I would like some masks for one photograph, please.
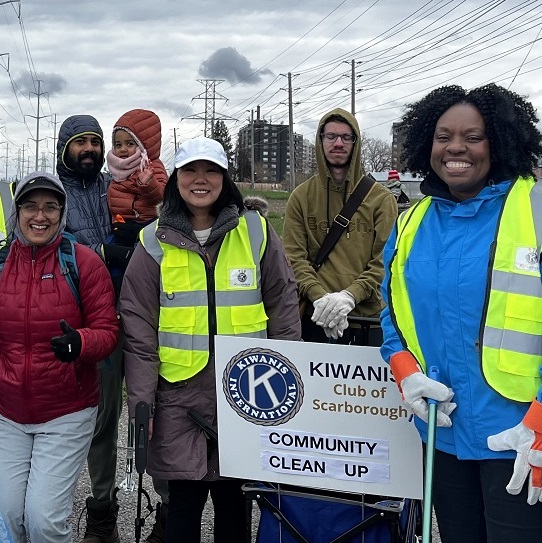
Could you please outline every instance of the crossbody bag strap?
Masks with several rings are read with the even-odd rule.
[[[359,207],[369,192],[375,181],[368,176],[364,176],[350,196],[344,205],[340,213],[336,215],[322,244],[312,265],[317,272],[349,224],[354,213]]]

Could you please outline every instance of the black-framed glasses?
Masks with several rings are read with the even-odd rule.
[[[339,134],[331,132],[325,132],[321,134],[321,138],[331,142],[335,142],[340,137],[343,143],[354,143],[356,140],[356,134]]]
[[[40,207],[36,204],[31,202],[26,202],[18,206],[20,210],[21,214],[28,218],[36,217],[39,213],[41,211],[43,215],[47,218],[56,218],[60,213],[62,206],[54,203],[46,204],[42,207]]]

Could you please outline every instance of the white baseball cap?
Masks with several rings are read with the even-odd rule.
[[[188,140],[180,145],[175,155],[175,160],[174,164],[175,168],[179,168],[191,162],[199,160],[206,160],[216,164],[227,171],[228,167],[228,159],[223,147],[218,141],[202,136]]]

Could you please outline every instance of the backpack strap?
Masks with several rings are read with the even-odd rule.
[[[0,246],[0,274],[3,269],[6,260],[10,250],[10,244],[4,244]]]
[[[81,308],[81,302],[79,292],[79,274],[75,254],[75,248],[76,238],[71,234],[67,233],[63,233],[61,242],[58,248],[58,255],[61,271],[61,273],[65,278],[79,307]],[[8,243],[0,246],[0,274],[2,271],[6,260],[9,254],[11,244]]]
[[[58,254],[61,271],[61,273],[65,278],[71,290],[78,305],[81,307],[81,302],[79,292],[79,274],[75,254],[75,243],[77,243],[74,236],[72,234],[64,232],[62,235],[62,240],[58,248]],[[0,256],[2,251],[0,248]]]

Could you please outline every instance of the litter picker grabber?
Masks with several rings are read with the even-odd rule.
[[[425,463],[424,480],[423,511],[422,538],[422,543],[431,543],[432,537],[432,501],[433,481],[435,446],[435,440],[437,421],[437,413],[438,401],[428,397],[428,428]],[[430,366],[428,376],[435,381],[439,382],[439,371],[437,367]]]
[[[141,536],[141,531],[147,517],[142,517],[141,511],[142,505],[142,497],[145,496],[147,501],[147,509],[150,515],[153,511],[149,494],[143,487],[143,475],[146,469],[147,461],[150,411],[149,406],[146,402],[140,402],[136,405],[135,416],[135,461],[136,471],[139,473],[137,503],[137,509],[135,521],[135,542],[139,543]]]
[[[125,472],[126,476],[124,480],[120,483],[119,488],[126,492],[132,492],[135,488],[135,481],[133,477],[133,469],[134,447],[134,425],[129,416],[128,427],[128,432],[126,454],[126,463]]]

